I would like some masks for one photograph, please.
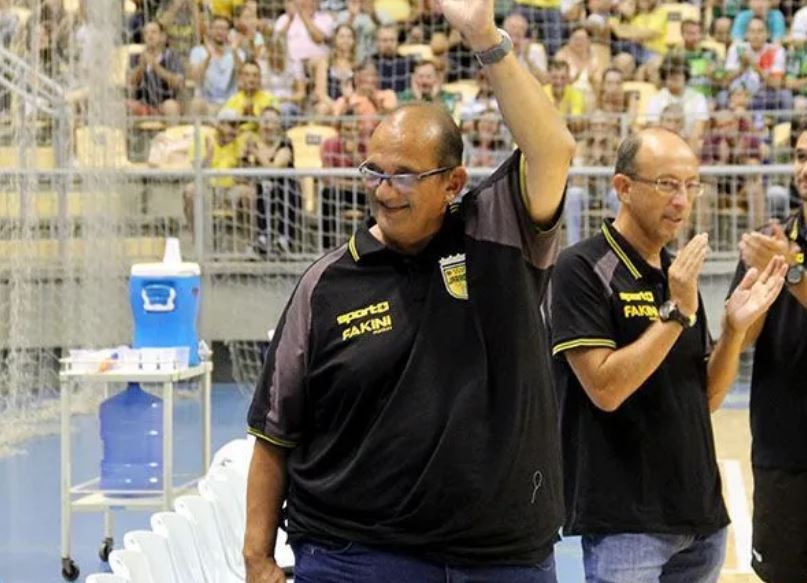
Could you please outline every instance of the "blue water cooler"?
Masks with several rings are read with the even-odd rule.
[[[189,364],[193,366],[199,363],[197,320],[200,303],[200,269],[198,263],[182,262],[179,250],[179,240],[172,238],[167,239],[163,262],[132,265],[129,289],[134,323],[133,348],[188,347],[190,351]]]
[[[162,426],[163,420],[162,399],[145,392],[138,383],[129,383],[125,390],[107,399],[101,404],[99,416],[101,436],[103,445],[103,456],[100,466],[100,487],[104,490],[162,490],[163,480],[163,455]]]

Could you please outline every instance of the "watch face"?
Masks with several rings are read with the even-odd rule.
[[[792,265],[788,270],[785,278],[787,283],[792,285],[800,283],[803,277],[804,273],[804,267],[801,265]]]

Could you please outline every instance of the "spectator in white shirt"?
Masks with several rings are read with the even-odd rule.
[[[504,20],[503,28],[511,38],[513,43],[513,51],[518,60],[543,84],[547,84],[549,80],[546,51],[543,45],[529,37],[529,26],[525,17],[519,13],[512,13]]]
[[[733,43],[728,52],[725,64],[726,79],[729,83],[729,90],[718,95],[718,104],[722,107],[726,106],[730,91],[739,87],[745,87],[752,96],[752,110],[793,110],[793,96],[791,91],[784,88],[786,68],[786,53],[782,46],[767,42],[768,32],[766,23],[758,18],[752,18],[747,27],[746,40]]]
[[[329,41],[334,29],[334,20],[330,14],[319,10],[318,0],[286,0],[285,11],[276,21],[273,34],[286,36],[289,59],[303,63],[320,59],[327,59],[329,52]]]
[[[677,55],[670,55],[663,61],[660,72],[664,87],[648,101],[646,112],[646,119],[648,124],[655,125],[661,121],[662,113],[671,103],[680,105],[684,113],[684,133],[694,150],[698,151],[709,117],[708,103],[705,96],[687,85],[688,75],[688,66],[682,57]]]
[[[796,12],[792,21],[790,35],[790,40],[799,42],[803,42],[807,41],[807,6],[804,6]]]

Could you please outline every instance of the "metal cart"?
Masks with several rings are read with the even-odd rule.
[[[213,367],[211,362],[204,362],[189,368],[151,372],[136,372],[114,371],[90,373],[73,369],[69,360],[63,360],[60,374],[61,444],[61,541],[62,575],[66,581],[75,581],[79,575],[79,568],[70,555],[71,516],[73,512],[104,512],[104,536],[99,552],[100,558],[106,562],[113,547],[113,532],[112,509],[151,510],[171,510],[175,497],[191,490],[200,477],[175,486],[173,480],[173,428],[174,384],[183,381],[201,380],[202,468],[200,476],[204,475],[211,462],[211,375]],[[145,490],[112,491],[100,489],[100,476],[80,484],[72,485],[71,472],[71,394],[75,384],[83,382],[99,382],[104,384],[104,398],[109,394],[108,383],[124,383],[133,382],[162,385],[163,410],[163,490]]]

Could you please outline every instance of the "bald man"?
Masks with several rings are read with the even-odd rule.
[[[558,226],[565,182],[575,142],[532,75],[516,61],[507,38],[493,26],[493,0],[443,0],[441,10],[485,66],[505,120],[520,147],[492,176],[457,200],[466,183],[461,132],[444,108],[429,104],[408,105],[390,114],[374,131],[361,172],[373,215],[344,245],[321,258],[303,275],[276,329],[248,417],[249,431],[258,438],[250,467],[244,552],[249,583],[283,580],[272,558],[282,502],[287,501],[287,529],[295,555],[295,581],[393,583],[462,581],[555,582],[553,547],[562,518],[560,449],[546,331],[540,308],[558,247]]]
[[[586,583],[716,583],[724,559],[728,518],[723,501],[709,414],[719,407],[736,376],[745,331],[767,310],[781,289],[786,265],[778,255],[760,269],[751,269],[725,304],[722,335],[716,345],[711,339],[696,284],[709,248],[706,233],[695,236],[673,259],[665,248],[688,222],[694,200],[703,193],[696,154],[680,136],[659,127],[626,138],[618,149],[613,185],[621,203],[615,220],[604,222],[600,233],[563,251],[553,276],[551,320],[556,383],[562,394],[562,431],[566,504],[565,534],[582,535]]]

